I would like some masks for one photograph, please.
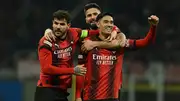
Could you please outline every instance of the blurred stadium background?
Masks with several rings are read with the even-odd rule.
[[[126,52],[124,61],[123,72],[124,73],[123,78],[124,82],[121,97],[122,95],[122,101],[180,101],[180,40],[179,42],[180,34],[180,0],[107,0],[2,0],[0,4],[0,34],[1,32],[0,41],[0,79],[0,101],[33,101],[33,97],[34,91],[39,74],[39,64],[37,56],[37,49],[38,41],[43,35],[45,29],[51,27],[51,18],[54,11],[58,9],[67,9],[72,15],[72,25],[76,27],[86,28],[83,11],[83,6],[87,3],[94,2],[100,5],[104,11],[112,12],[115,16],[115,24],[125,33],[128,38],[143,38],[148,30],[149,26],[147,21],[147,17],[152,14],[156,14],[160,19],[160,23],[158,27],[156,45],[151,45],[146,48],[134,51]]]

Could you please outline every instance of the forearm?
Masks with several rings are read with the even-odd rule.
[[[44,49],[40,49],[38,53],[39,57],[39,59],[41,66],[41,71],[46,74],[56,75],[67,74],[73,74],[74,72],[74,68],[71,67],[57,66],[52,65],[52,56],[51,51],[48,50],[43,48]]]
[[[143,39],[133,40],[135,39],[128,39],[126,46],[127,47],[134,47],[139,48],[144,47],[148,45],[155,40],[155,35],[156,37],[155,33],[156,35],[156,26],[151,26],[149,31],[145,38]]]
[[[149,31],[146,37],[143,39],[136,40],[136,47],[145,47],[146,46],[153,41],[154,38],[156,33],[156,26],[151,26]]]
[[[60,67],[53,66],[49,64],[47,64],[42,67],[41,68],[42,72],[46,74],[55,75],[68,74],[74,74],[74,68]]]
[[[112,48],[116,48],[120,46],[116,44],[111,43],[113,42],[101,41],[93,41],[95,47],[102,48],[111,49]]]
[[[107,48],[107,49],[111,48],[124,47],[125,43],[126,39],[126,35],[125,37],[124,33],[120,32],[122,33],[118,33],[116,39],[111,41],[112,42],[102,41],[96,41],[98,42],[94,41],[96,46],[96,47],[103,48]],[[124,44],[120,44],[123,43],[124,43]]]

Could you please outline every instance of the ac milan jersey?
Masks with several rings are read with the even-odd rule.
[[[108,49],[94,48],[94,49],[90,51],[87,55],[87,65],[86,63],[87,68],[86,81],[84,91],[84,100],[92,100],[105,99],[114,98],[118,98],[118,91],[122,81],[119,80],[121,80],[122,64],[124,50],[123,48],[115,49],[111,49],[113,50]],[[98,37],[98,35],[96,35],[89,38],[89,39],[93,41],[101,41]]]
[[[118,98],[118,90],[122,83],[122,67],[123,59],[124,49],[128,48],[133,49],[141,48],[146,46],[150,44],[153,40],[153,43],[156,35],[156,26],[151,26],[150,29],[145,38],[136,40],[132,39],[128,39],[124,48],[111,50],[107,49],[94,48],[94,49],[90,51],[87,55],[79,55],[79,64],[81,64],[86,63],[87,71],[86,77],[85,79],[84,96],[84,100],[92,100]],[[97,34],[94,38],[94,36],[87,38],[93,41],[102,41],[98,38]],[[78,96],[80,90],[76,90],[78,91],[77,94]],[[79,89],[83,87],[82,85]]]
[[[39,55],[41,66],[40,80],[38,82],[38,86],[49,87],[58,87],[66,90],[71,84],[71,74],[75,73],[74,72],[73,67],[73,51],[74,53],[76,43],[78,39],[78,32],[77,34],[76,30],[70,29],[67,34],[67,36],[65,40],[64,41],[54,42],[50,42],[46,40],[45,40],[44,36],[40,41],[39,46]],[[51,65],[55,67],[47,67],[47,62],[50,62]],[[51,57],[46,57],[46,56],[50,56]],[[46,54],[50,53],[49,54],[49,55]],[[46,60],[50,59],[49,60],[49,61]],[[59,73],[56,72],[60,71],[59,72]]]

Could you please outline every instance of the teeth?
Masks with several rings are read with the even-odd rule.
[[[111,28],[106,28],[107,30],[111,30]]]

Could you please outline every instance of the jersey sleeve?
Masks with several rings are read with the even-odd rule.
[[[88,36],[95,35],[99,34],[99,30],[88,30]]]
[[[99,30],[88,30],[84,29],[86,30],[81,30],[80,34],[79,32],[79,36],[82,40],[83,39],[87,37],[92,35],[96,35],[99,34]]]
[[[113,27],[113,32],[114,30],[118,32],[116,33],[121,33],[121,30],[116,26]]]
[[[134,39],[128,39],[126,42],[125,48],[126,47],[133,49],[140,48],[144,47],[148,45],[152,42],[154,42],[156,35],[156,26],[151,26],[150,29],[145,38],[136,40]]]

